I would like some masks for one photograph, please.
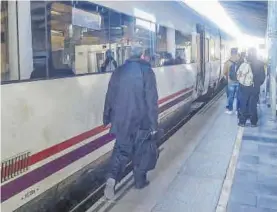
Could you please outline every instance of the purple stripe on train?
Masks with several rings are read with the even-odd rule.
[[[77,149],[74,150],[34,170],[6,184],[1,187],[1,202],[3,202],[15,195],[46,178],[76,161],[106,144],[114,140],[114,136],[110,134],[106,134]],[[159,110],[160,114],[161,113],[173,106],[179,103],[189,97],[194,91],[191,91],[162,106]]]

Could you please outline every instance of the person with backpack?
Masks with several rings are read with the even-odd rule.
[[[232,114],[233,112],[233,103],[237,93],[238,89],[238,83],[236,75],[237,71],[238,52],[238,49],[236,48],[232,48],[231,51],[231,57],[224,65],[223,73],[228,83],[226,92],[227,94],[227,100],[226,113],[228,114]]]
[[[247,61],[242,64],[241,65],[237,72],[237,78],[239,82],[239,93],[240,109],[238,118],[239,118],[238,126],[244,127],[248,118],[250,118],[251,123],[251,127],[256,127],[258,122],[257,105],[259,98],[260,90],[260,86],[264,83],[265,79],[264,63],[257,58],[257,52],[255,48],[250,48],[248,51]]]
[[[242,63],[243,64],[245,62],[246,54],[246,52],[241,52],[239,56],[239,59],[237,63],[237,70],[238,70]],[[239,96],[239,88],[238,86],[237,95],[237,105],[236,103],[237,107],[237,115],[239,116],[240,107]]]
[[[115,185],[121,178],[126,166],[130,159],[132,160],[135,185],[136,189],[141,189],[149,184],[146,177],[148,171],[154,168],[155,161],[149,161],[149,159],[157,160],[148,154],[152,148],[155,152],[155,144],[148,143],[154,140],[158,132],[158,95],[155,74],[150,65],[150,51],[143,51],[143,48],[138,46],[131,46],[131,58],[127,60],[124,64],[116,69],[113,73],[110,80],[106,97],[103,115],[103,124],[106,126],[111,124],[110,132],[115,135],[116,140],[110,162],[104,194],[107,199],[113,199],[115,190]]]

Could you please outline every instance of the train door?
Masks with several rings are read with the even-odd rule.
[[[202,93],[204,89],[205,77],[205,35],[204,26],[199,24],[197,24],[197,32],[199,35],[199,44],[198,42],[199,48],[199,55],[198,53],[200,65],[200,70],[199,75],[197,81],[197,86],[198,92]]]

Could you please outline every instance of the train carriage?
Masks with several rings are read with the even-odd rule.
[[[101,69],[107,50],[111,50],[112,54],[119,66],[130,56],[130,47],[138,44],[151,51],[154,56],[152,61],[153,69],[156,75],[159,97],[159,121],[161,125],[166,122],[172,123],[176,113],[189,111],[190,104],[198,98],[211,95],[219,87],[222,77],[222,64],[228,56],[229,38],[214,25],[182,3],[173,1],[127,1],[123,2],[111,1],[54,1],[1,1],[1,9],[1,71],[2,117],[1,202],[3,211],[46,211],[60,200],[75,180],[90,169],[106,161],[113,147],[114,138],[102,124],[102,113],[107,87],[112,70],[105,72]]]

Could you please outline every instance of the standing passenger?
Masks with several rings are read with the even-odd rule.
[[[239,96],[240,101],[240,105],[239,126],[244,127],[249,116],[251,123],[251,127],[256,127],[258,122],[257,105],[259,97],[260,91],[260,87],[263,83],[265,79],[265,75],[264,66],[263,62],[257,59],[257,53],[255,48],[250,48],[248,52],[247,63],[242,65],[238,71],[238,78],[240,83],[239,88],[240,98]]]
[[[239,59],[237,63],[238,64],[238,68],[239,68],[241,64],[245,62],[246,54],[246,52],[241,52]]]
[[[246,54],[246,52],[241,52],[239,59],[237,63],[237,68],[238,70],[241,65],[242,64],[245,62]],[[239,116],[240,109],[239,94],[239,89],[238,87],[237,94],[237,99],[236,97],[237,101],[237,106],[238,118]]]
[[[158,121],[158,96],[155,75],[149,62],[150,58],[149,52],[143,54],[142,48],[138,47],[132,47],[132,56],[120,67],[113,72],[110,80],[105,103],[103,118],[104,125],[107,125],[111,123],[111,133],[115,134],[116,140],[110,163],[110,168],[108,173],[108,177],[104,194],[107,199],[112,199],[114,196],[114,191],[116,183],[120,180],[122,174],[127,164],[130,159],[137,160],[134,156],[138,148],[143,137],[145,137],[142,132],[149,131],[153,137],[157,133]],[[139,163],[136,161],[134,168],[135,187],[139,189],[143,188],[150,183],[146,180],[146,173],[138,169]]]
[[[104,62],[101,67],[101,72],[107,72],[115,70],[117,67],[117,63],[113,57],[112,54],[111,50],[107,50],[106,53],[106,58]]]
[[[227,94],[227,100],[228,102],[226,108],[226,113],[231,114],[232,114],[233,110],[233,104],[238,88],[238,83],[236,77],[237,66],[238,56],[238,49],[236,48],[232,48],[231,51],[231,57],[224,65],[224,70],[223,70],[225,78],[226,78],[228,83],[226,92]],[[239,107],[235,108],[238,109],[238,108]]]

